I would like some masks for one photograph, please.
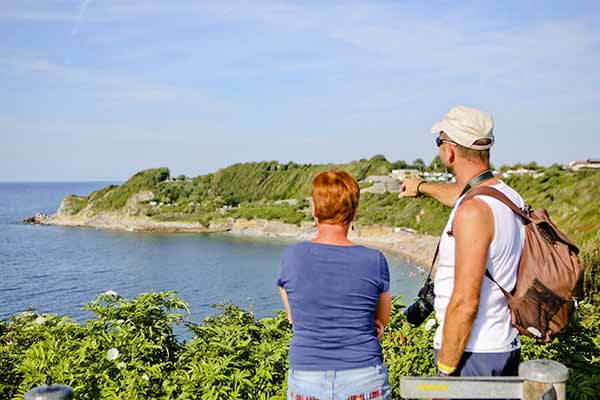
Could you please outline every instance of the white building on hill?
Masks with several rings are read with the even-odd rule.
[[[533,176],[535,178],[539,177],[544,175],[544,173],[531,169],[522,168],[518,169],[514,169],[508,170],[503,173],[503,176],[508,178],[508,177],[516,175],[518,176],[527,175]]]
[[[391,171],[391,176],[401,181],[405,180],[407,176],[411,176],[411,175],[415,176],[419,176],[421,172],[417,169],[395,169]]]
[[[592,158],[584,161],[576,160],[572,161],[568,166],[564,166],[568,169],[572,169],[570,170],[577,171],[583,169],[595,169],[600,168],[600,158]]]

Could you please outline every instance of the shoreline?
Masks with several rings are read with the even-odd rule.
[[[229,219],[213,222],[207,227],[197,222],[171,221],[156,221],[146,216],[132,215],[120,212],[107,212],[93,215],[86,213],[66,215],[59,212],[52,215],[38,214],[33,217],[24,219],[23,222],[34,224],[74,227],[83,227],[127,232],[152,233],[221,233],[233,236],[288,239],[295,241],[311,240],[316,233],[316,229],[311,222],[303,222],[299,225],[289,224],[278,221],[271,221],[259,219]],[[404,228],[394,228],[380,225],[360,226],[349,232],[348,238],[357,244],[375,248],[382,251],[408,260],[428,272],[438,238],[427,234],[423,234]]]
[[[426,234],[422,234],[401,228],[397,232],[393,228],[380,225],[372,225],[361,227],[357,227],[355,231],[349,231],[348,239],[357,244],[377,249],[381,251],[407,260],[428,273],[438,239],[439,238]],[[295,241],[311,241],[316,234],[316,228],[309,230],[295,236],[261,232],[251,229],[234,229],[224,232],[230,236],[246,237],[289,239]],[[286,224],[276,221],[254,220],[237,220],[245,224],[257,225],[266,224],[287,225],[294,228],[296,225]]]

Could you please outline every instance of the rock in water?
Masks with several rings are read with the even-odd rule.
[[[25,223],[36,224],[47,224],[50,220],[50,216],[44,213],[38,213],[32,217],[26,218],[21,221]]]

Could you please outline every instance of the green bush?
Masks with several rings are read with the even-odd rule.
[[[286,399],[285,379],[287,370],[287,350],[291,336],[291,329],[282,312],[275,318],[266,318],[258,322],[252,314],[231,305],[224,305],[222,314],[205,319],[204,324],[196,326],[191,324],[191,329],[195,335],[194,339],[185,346],[179,358],[177,367],[170,380],[178,399],[207,399],[211,400],[228,399]]]
[[[426,329],[427,322],[417,327],[408,323],[402,312],[405,305],[400,301],[400,297],[394,298],[392,313],[382,344],[384,359],[389,371],[389,378],[394,398],[400,398],[400,378],[404,376],[431,376],[435,374],[433,343],[434,328]],[[433,313],[428,319],[434,319]]]
[[[600,304],[600,232],[599,230],[595,238],[585,243],[582,247],[580,255],[585,266],[584,285],[584,291],[586,299],[593,301],[597,304]]]
[[[101,295],[85,307],[96,314],[96,318],[81,325],[67,318],[26,312],[14,317],[6,324],[0,341],[3,358],[8,361],[2,368],[0,379],[0,397],[22,399],[26,391],[36,386],[49,383],[62,383],[73,387],[77,399],[127,399],[158,398],[164,395],[163,382],[172,373],[181,345],[176,341],[172,331],[173,324],[181,323],[183,316],[187,311],[187,305],[175,297],[173,292],[143,294],[135,300],[127,300],[112,294]]]
[[[27,311],[0,323],[0,398],[21,400],[28,389],[46,383],[62,383],[73,387],[76,399],[286,399],[287,352],[292,331],[283,311],[272,318],[256,319],[253,314],[232,305],[220,305],[221,312],[198,325],[192,324],[187,320],[188,306],[171,292],[144,294],[131,301],[111,293],[103,294],[86,306],[95,316],[81,325],[67,318]],[[583,302],[580,319],[576,320],[552,343],[541,346],[523,337],[522,360],[542,358],[557,360],[570,368],[570,376],[567,386],[569,399],[593,399],[600,390],[600,317],[597,306]],[[395,297],[391,317],[382,345],[395,398],[399,398],[399,383],[402,376],[434,375],[433,350],[432,346],[434,329],[427,329],[425,324],[416,328],[407,323],[402,313],[403,304]],[[187,326],[193,335],[188,342],[178,341],[172,332],[175,325]]]

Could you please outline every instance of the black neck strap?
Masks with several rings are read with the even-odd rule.
[[[480,174],[474,177],[470,180],[468,182],[464,188],[463,189],[459,197],[464,195],[472,189],[483,182],[488,180],[494,178],[494,176],[491,170],[487,169]]]

